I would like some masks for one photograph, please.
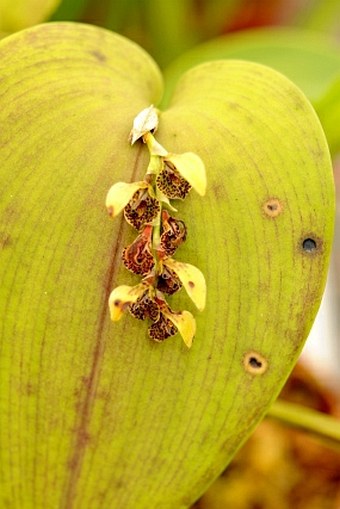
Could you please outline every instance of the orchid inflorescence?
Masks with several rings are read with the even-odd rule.
[[[194,153],[172,154],[156,141],[154,134],[158,126],[158,112],[152,105],[139,113],[134,120],[130,138],[131,146],[139,139],[147,146],[150,156],[150,161],[143,180],[130,183],[118,182],[111,187],[107,194],[106,205],[110,216],[115,217],[122,211],[125,219],[138,233],[136,239],[122,251],[122,261],[127,269],[143,278],[136,286],[120,285],[111,292],[109,300],[110,315],[113,321],[119,320],[127,309],[133,317],[142,320],[148,319],[152,322],[148,330],[151,339],[160,342],[179,332],[187,346],[190,347],[196,331],[196,320],[189,311],[172,311],[164,295],[171,295],[180,290],[183,286],[198,309],[204,310],[206,295],[206,286],[205,279],[201,271],[193,265],[175,260],[173,256],[180,245],[187,239],[187,229],[185,223],[172,215],[176,210],[169,201],[176,199],[184,200],[192,187],[202,196],[205,194],[206,184],[205,168],[201,159]]]

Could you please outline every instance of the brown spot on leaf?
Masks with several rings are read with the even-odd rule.
[[[26,385],[26,393],[29,397],[30,396],[35,394],[35,389],[32,383],[30,382],[29,381]]]
[[[89,54],[93,55],[96,59],[96,60],[102,63],[107,61],[107,57],[104,54],[97,50],[93,50],[89,52],[91,53]]]
[[[267,217],[274,218],[281,214],[283,210],[283,206],[281,201],[279,199],[275,198],[271,198],[265,202],[262,208],[264,212]]]
[[[268,362],[265,357],[264,357],[259,353],[255,351],[249,351],[244,355],[243,362],[244,367],[247,372],[253,375],[260,375],[264,374],[267,370],[268,366]]]

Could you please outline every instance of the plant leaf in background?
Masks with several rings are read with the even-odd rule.
[[[53,14],[50,19],[52,21],[72,21],[80,19],[85,11],[86,8],[90,2],[90,0],[61,0],[58,7]]]
[[[6,32],[11,33],[39,23],[49,18],[49,17],[61,2],[61,0],[0,0],[0,32]]]
[[[340,150],[340,137],[338,132],[340,104],[340,48],[338,43],[323,34],[302,29],[286,28],[267,28],[240,32],[221,37],[200,45],[187,52],[169,65],[164,72],[167,86],[162,104],[167,104],[167,98],[171,96],[173,89],[183,72],[200,63],[207,61],[225,58],[238,58],[261,63],[269,66],[283,73],[301,88],[314,105],[322,121],[331,150],[334,153]],[[332,112],[327,107],[328,101],[332,101]]]
[[[326,2],[323,0],[308,0],[302,8],[298,9],[293,20],[294,24],[314,30],[318,30],[326,32],[335,36],[337,35],[340,27],[340,0],[333,0],[330,2]]]
[[[105,212],[105,195],[115,181],[135,182],[143,178],[148,162],[145,147],[139,141],[131,148],[128,139],[134,117],[151,104],[160,104],[162,77],[153,60],[135,44],[103,29],[72,23],[54,23],[29,29],[4,39],[0,44],[0,314],[0,505],[14,509],[73,508],[154,509],[186,509],[225,467],[276,398],[297,359],[318,308],[326,276],[333,229],[334,203],[331,165],[326,142],[317,117],[302,93],[287,78],[265,66],[239,61],[215,61],[192,69],[180,79],[167,108],[161,113],[156,139],[172,153],[196,152],[205,163],[208,180],[207,194],[202,198],[192,195],[176,206],[188,229],[187,243],[179,248],[179,259],[195,265],[205,274],[208,292],[206,309],[197,315],[197,334],[190,352],[177,335],[159,345],[147,338],[147,324],[128,316],[118,323],[111,323],[107,302],[114,286],[136,284],[136,278],[121,266],[121,250],[133,240],[134,234],[120,216],[111,221]],[[190,298],[183,292],[172,297],[173,309],[189,309]]]
[[[314,105],[322,124],[324,130],[326,134],[328,143],[333,154],[336,154],[340,152],[340,133],[339,129],[340,121],[340,75],[337,80],[334,80],[325,94],[317,101],[315,101]]]

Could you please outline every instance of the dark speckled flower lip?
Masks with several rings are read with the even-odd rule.
[[[132,145],[139,140],[147,146],[150,156],[150,161],[143,180],[131,183],[117,182],[109,189],[106,199],[106,207],[112,219],[123,211],[125,220],[139,233],[134,241],[123,249],[122,260],[128,270],[143,278],[142,282],[133,287],[125,285],[118,286],[111,293],[109,300],[110,315],[113,321],[119,320],[127,309],[134,318],[141,320],[150,320],[151,324],[148,329],[149,337],[156,342],[161,342],[179,332],[188,348],[190,348],[196,332],[196,320],[189,311],[174,312],[166,301],[165,295],[172,295],[184,288],[189,296],[200,311],[204,310],[206,297],[206,285],[204,276],[198,268],[190,264],[177,261],[172,257],[177,250],[187,239],[187,228],[184,222],[170,214],[167,208],[173,213],[177,211],[169,201],[176,199],[184,200],[192,188],[202,196],[205,194],[206,184],[205,168],[201,159],[194,153],[172,154],[159,144],[153,134],[158,128],[158,112],[152,105],[140,112],[134,120],[129,139]]]

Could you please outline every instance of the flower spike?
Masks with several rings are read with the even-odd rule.
[[[135,319],[152,321],[148,328],[149,337],[156,342],[161,342],[177,333],[181,335],[186,346],[190,349],[196,332],[196,322],[194,316],[188,311],[173,311],[165,300],[168,296],[180,291],[183,285],[188,294],[199,310],[203,310],[206,299],[206,284],[202,272],[196,267],[187,263],[176,261],[173,257],[178,247],[187,240],[187,228],[183,221],[169,214],[177,211],[169,201],[175,199],[184,200],[192,187],[203,197],[206,190],[206,177],[204,164],[197,154],[190,152],[176,154],[170,153],[155,139],[154,134],[158,127],[158,110],[152,105],[143,110],[135,117],[129,139],[132,145],[138,140],[145,144],[149,152],[150,160],[143,181],[128,183],[118,182],[109,189],[106,199],[106,206],[110,215],[115,218],[123,210],[125,220],[139,233],[134,241],[123,250],[122,260],[126,268],[143,279],[136,286],[120,285],[112,291],[109,300],[110,315],[113,321],[118,321],[127,310]]]

